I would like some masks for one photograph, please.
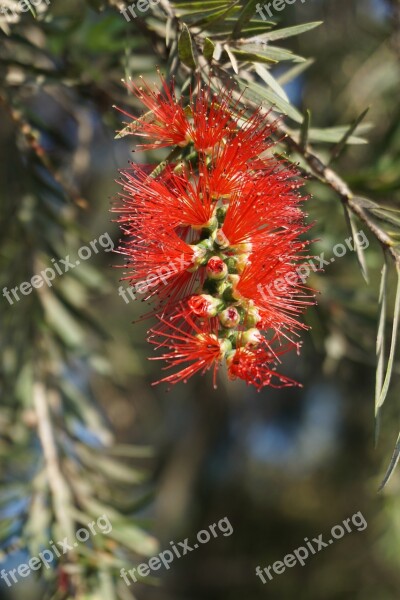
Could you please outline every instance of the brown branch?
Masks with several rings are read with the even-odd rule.
[[[320,180],[331,188],[339,197],[343,204],[349,208],[368,228],[382,246],[391,256],[397,266],[400,266],[400,253],[394,246],[393,241],[389,235],[371,219],[361,202],[357,199],[344,180],[333,170],[329,167],[315,154],[311,150],[309,146],[302,148],[300,144],[294,139],[283,124],[278,125],[277,133],[285,136],[285,141],[287,145],[304,159],[312,171]]]

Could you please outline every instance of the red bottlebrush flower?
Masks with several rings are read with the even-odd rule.
[[[293,230],[271,235],[269,241],[252,253],[250,259],[247,263],[235,288],[235,296],[249,299],[257,306],[260,317],[259,327],[263,330],[272,330],[278,333],[293,332],[300,328],[305,328],[305,324],[299,323],[298,318],[308,305],[314,304],[312,292],[305,286],[300,277],[301,260],[307,257],[301,255],[308,244],[298,240],[298,235],[303,230],[294,228]]]
[[[258,110],[249,116],[232,101],[233,93],[226,90],[214,95],[209,86],[192,91],[187,103],[176,99],[174,88],[162,80],[163,93],[155,92],[145,83],[141,89],[130,83],[131,89],[152,113],[134,121],[130,131],[148,140],[147,148],[175,145],[175,164],[160,165],[159,169],[134,167],[123,173],[121,203],[118,222],[129,240],[119,248],[127,258],[126,280],[148,299],[159,298],[154,311],[160,321],[158,327],[151,329],[149,341],[165,352],[158,359],[166,360],[169,368],[177,367],[177,371],[160,380],[171,383],[185,381],[194,374],[212,369],[214,386],[218,368],[225,361],[230,378],[239,378],[260,389],[266,386],[278,387],[296,385],[291,379],[275,373],[279,357],[298,346],[292,339],[305,326],[299,319],[306,307],[314,303],[312,292],[305,286],[301,266],[308,243],[299,239],[307,230],[300,207],[304,199],[299,192],[301,185],[295,168],[272,156],[274,126]]]
[[[145,300],[155,296],[166,305],[172,305],[179,298],[183,289],[189,293],[195,283],[194,275],[190,270],[193,266],[197,256],[195,248],[190,246],[177,235],[174,231],[160,233],[157,240],[147,240],[140,237],[131,241],[120,247],[120,252],[128,257],[126,266],[129,270],[122,280],[129,281],[130,285],[134,287],[136,293],[144,296]]]
[[[253,244],[262,244],[265,240],[269,241],[272,233],[276,232],[279,228],[295,227],[297,223],[301,222],[303,215],[298,207],[299,203],[303,200],[297,192],[299,185],[298,181],[293,181],[294,174],[292,170],[284,170],[276,161],[272,167],[256,178],[244,177],[241,186],[232,196],[227,210],[222,229],[231,246],[249,243]],[[304,226],[302,232],[307,231]]]
[[[216,196],[225,197],[242,188],[243,176],[250,173],[254,176],[261,170],[276,168],[277,161],[266,156],[259,158],[274,146],[271,136],[274,132],[275,126],[269,122],[257,111],[249,120],[243,128],[238,130],[235,135],[214,147],[213,151],[210,156],[210,160],[212,167],[211,175],[213,192]]]
[[[194,175],[185,173],[177,174],[170,170],[166,170],[160,177],[153,177],[145,170],[133,165],[132,170],[122,171],[123,180],[119,181],[125,192],[122,196],[123,202],[122,206],[114,210],[121,215],[117,222],[127,225],[128,229],[143,228],[148,228],[153,232],[156,228],[167,229],[173,229],[179,226],[190,226],[198,229],[206,225],[211,218],[213,209],[208,183],[205,177],[194,177]]]
[[[188,312],[183,315],[184,324],[180,326],[175,325],[172,319],[168,321],[160,317],[160,322],[165,326],[161,329],[154,329],[150,330],[149,342],[159,347],[167,348],[170,350],[159,357],[154,357],[153,360],[165,360],[168,364],[166,369],[183,366],[181,370],[162,379],[156,383],[164,382],[175,383],[186,380],[200,370],[203,374],[213,367],[213,382],[215,388],[217,371],[226,352],[227,340],[220,340],[213,331],[209,322],[201,327],[194,321]]]
[[[180,145],[186,145],[189,131],[189,123],[183,107],[177,100],[175,94],[174,85],[168,86],[164,79],[161,78],[163,93],[152,89],[143,79],[140,86],[135,85],[131,80],[126,84],[128,88],[141,102],[148,109],[149,113],[141,117],[136,118],[129,113],[118,108],[117,109],[133,121],[129,126],[130,133],[141,137],[157,140],[153,143],[143,144],[141,147],[145,149],[168,146]]]
[[[119,110],[134,121],[129,127],[132,134],[155,141],[141,145],[142,149],[151,149],[175,145],[183,147],[192,142],[196,151],[203,152],[210,150],[224,139],[235,126],[242,111],[235,115],[232,111],[233,105],[231,93],[224,89],[214,93],[209,85],[202,89],[200,81],[197,86],[196,95],[191,91],[189,102],[185,107],[176,97],[173,82],[169,87],[164,79],[160,74],[163,93],[153,89],[143,81],[139,87],[131,81],[127,84],[128,89],[139,99],[151,113],[137,119],[125,111]]]
[[[234,352],[228,360],[228,374],[231,379],[238,378],[244,380],[247,384],[255,386],[258,391],[267,386],[277,388],[299,386],[301,387],[299,383],[287,377],[276,372],[276,363],[278,362],[275,354],[271,351],[267,345],[264,344],[257,348],[241,347]]]

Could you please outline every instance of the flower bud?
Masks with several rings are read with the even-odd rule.
[[[240,337],[240,341],[241,345],[253,348],[259,345],[263,338],[262,334],[259,330],[255,328],[251,328],[244,332]]]
[[[221,230],[223,229],[218,229],[216,233],[215,239],[215,243],[222,249],[227,248],[229,247],[230,243],[227,237],[223,231]]]
[[[240,322],[240,315],[237,309],[233,306],[227,308],[220,313],[219,314],[219,319],[222,325],[227,328],[233,328],[237,326]]]
[[[192,263],[190,267],[188,269],[189,272],[193,272],[197,270],[204,262],[207,253],[207,249],[203,246],[199,245],[191,245],[190,247],[193,251]]]
[[[236,251],[239,253],[251,253],[253,248],[253,244],[249,242],[242,242],[244,243],[237,244],[235,247]]]
[[[224,303],[219,299],[207,294],[203,294],[199,295],[193,295],[188,301],[189,307],[193,313],[197,316],[204,317],[213,317],[217,315],[220,310],[224,307]]]
[[[232,350],[232,345],[229,339],[225,338],[219,340],[221,349],[221,359],[227,356]]]
[[[207,275],[210,279],[217,280],[221,280],[225,279],[228,274],[228,268],[224,261],[218,256],[213,256],[208,261],[206,269]]]
[[[248,253],[239,253],[235,258],[235,264],[237,272],[240,274],[244,271],[245,267],[249,264],[249,258],[250,254]]]
[[[259,311],[255,306],[251,306],[248,310],[248,311],[245,318],[245,324],[249,326],[250,327],[256,327],[257,325],[260,321],[261,317]]]

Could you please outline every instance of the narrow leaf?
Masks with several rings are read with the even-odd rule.
[[[302,63],[306,61],[306,59],[293,53],[293,52],[287,49],[269,45],[263,44],[247,43],[241,46],[241,48],[244,51],[256,54],[270,59],[274,61],[289,61]]]
[[[306,147],[308,142],[308,136],[310,125],[311,118],[311,114],[310,110],[307,109],[305,112],[303,121],[302,126],[300,132],[300,146],[303,151]]]
[[[263,81],[281,97],[287,102],[289,102],[289,99],[284,90],[277,81],[271,74],[267,68],[260,64],[255,63],[254,67],[256,72]]]
[[[301,123],[303,119],[301,114],[290,104],[270,89],[252,82],[247,82],[240,78],[236,78],[236,80],[241,88],[241,89],[246,90],[246,95],[251,98],[252,97],[258,102],[266,102],[278,112],[285,114],[298,123]]]
[[[283,86],[291,82],[299,76],[305,71],[314,63],[314,59],[307,59],[304,63],[300,63],[288,69],[284,74],[280,75],[277,79],[279,83]]]
[[[215,49],[216,47],[214,43],[210,38],[206,37],[204,42],[203,53],[204,56],[208,62],[211,62],[213,58]]]
[[[228,55],[232,66],[233,71],[237,74],[239,73],[238,64],[234,54],[228,44],[224,44],[224,49]]]
[[[239,38],[242,30],[250,21],[254,15],[256,7],[259,3],[258,0],[248,0],[245,4],[243,8],[238,17],[236,24],[233,29],[232,36],[235,39]]]
[[[353,240],[355,245],[355,249],[357,258],[361,271],[363,277],[367,284],[369,284],[368,270],[365,258],[364,250],[361,246],[361,244],[358,239],[357,233],[358,233],[355,223],[353,214],[350,211],[346,205],[345,207],[345,215],[348,226],[352,234]]]
[[[378,491],[382,491],[383,489],[389,481],[399,461],[400,457],[400,434],[399,434],[391,460],[389,466],[382,482],[380,486]]]
[[[394,359],[396,347],[397,336],[399,323],[400,313],[400,267],[397,265],[397,273],[398,279],[395,302],[395,309],[394,313],[392,335],[391,344],[385,379],[382,388],[380,396],[378,402],[378,409],[382,406],[386,398],[388,391],[391,379],[394,363]]]
[[[336,143],[340,141],[347,130],[347,127],[340,126],[338,127],[333,127],[321,129],[317,128],[310,128],[309,133],[309,140],[313,142],[317,142]],[[366,144],[367,140],[353,135],[348,138],[347,143],[350,144]],[[363,130],[365,130],[365,125]]]
[[[319,26],[324,22],[319,21],[315,22],[311,22],[291,27],[273,30],[265,33],[254,39],[261,40],[272,41],[286,38],[298,35],[305,32],[309,31]]]
[[[331,155],[330,163],[334,161],[342,152],[351,136],[354,132],[358,126],[363,120],[369,111],[369,107],[367,107],[353,122],[345,133],[342,138],[332,150]]]
[[[231,49],[231,53],[235,55],[240,60],[244,62],[258,63],[275,64],[278,62],[277,60],[269,58],[270,57],[252,52],[247,52],[243,50]]]
[[[193,46],[191,35],[189,29],[184,23],[181,34],[179,38],[178,47],[178,54],[181,61],[187,66],[192,69],[196,69],[196,64]]]
[[[385,254],[385,261],[382,269],[380,289],[379,299],[380,309],[380,313],[378,330],[376,344],[377,364],[375,394],[375,445],[377,444],[380,431],[380,426],[381,408],[379,405],[379,400],[383,385],[385,348],[385,329],[386,323],[387,301],[386,293],[387,285],[387,275],[388,271],[386,258]]]

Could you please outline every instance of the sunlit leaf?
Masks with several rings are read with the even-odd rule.
[[[260,103],[265,102],[279,112],[285,114],[296,122],[301,123],[303,119],[301,114],[289,103],[287,102],[272,90],[252,82],[247,82],[237,77],[236,79],[241,89],[246,90],[246,96],[250,98],[254,98],[256,102]]]
[[[380,313],[377,337],[376,342],[377,366],[376,373],[375,398],[375,444],[377,444],[380,430],[380,411],[381,413],[380,397],[383,385],[385,353],[385,331],[386,323],[387,301],[387,278],[388,270],[386,258],[382,269],[381,278],[379,298],[380,309]]]
[[[196,69],[196,63],[191,35],[188,28],[184,23],[180,38],[179,36],[178,51],[180,60],[187,66],[192,69]]]
[[[337,144],[331,151],[331,162],[340,156],[340,155],[353,134],[359,125],[363,120],[369,111],[369,107],[363,111],[354,121]]]
[[[391,460],[389,466],[381,484],[378,491],[381,491],[386,486],[390,479],[399,461],[400,457],[400,434],[399,434]]]
[[[395,302],[395,306],[392,331],[391,343],[387,367],[386,373],[382,388],[378,402],[378,409],[382,406],[386,398],[388,392],[393,370],[397,339],[400,316],[400,267],[397,265],[397,286]]]

